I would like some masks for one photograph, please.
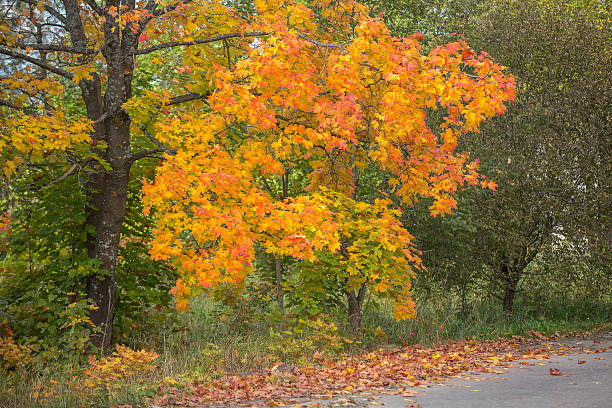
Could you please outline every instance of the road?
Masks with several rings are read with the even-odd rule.
[[[322,407],[372,407],[403,408],[408,407],[431,408],[556,408],[564,407],[581,408],[612,408],[612,333],[595,338],[568,341],[574,346],[592,351],[606,348],[606,352],[579,353],[573,352],[563,356],[554,355],[548,360],[520,360],[524,363],[515,362],[512,367],[500,368],[501,373],[473,375],[468,378],[454,378],[442,384],[435,384],[428,388],[416,388],[408,390],[409,395],[413,390],[416,395],[412,396],[399,395],[359,396],[307,403],[301,406]],[[551,375],[551,369],[555,372],[562,375]]]

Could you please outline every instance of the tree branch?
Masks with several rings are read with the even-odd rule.
[[[133,163],[134,162],[140,159],[145,158],[150,158],[165,159],[164,156],[157,155],[154,153],[164,153],[162,152],[168,153],[167,149],[165,148],[158,148],[156,149],[150,149],[137,152],[131,155],[129,161]]]
[[[296,30],[298,37],[303,39],[316,45],[320,47],[327,48],[335,48],[339,49],[342,53],[345,53],[345,50],[343,46],[339,44],[325,43],[321,42],[310,37]]]
[[[175,3],[164,8],[160,9],[155,9],[156,5],[157,7],[157,2],[153,1],[149,3],[152,4],[152,8],[150,10],[154,16],[155,17],[159,17],[170,12],[174,11],[177,7],[186,5],[192,2],[192,0],[181,0],[183,1],[178,1]],[[146,7],[149,8],[149,5]]]
[[[93,122],[93,125],[96,125],[104,121],[108,116],[108,112],[104,112],[100,117]]]
[[[212,94],[209,92],[205,93],[207,94],[202,94],[194,93],[177,96],[170,98],[169,102],[164,105],[165,106],[169,106],[178,104],[191,101],[203,99],[207,98]]]
[[[158,3],[156,0],[149,0],[143,8],[147,10],[151,13],[151,15],[142,20],[139,28],[136,33],[137,36],[141,34],[146,28],[149,23],[154,19],[162,16],[173,11],[179,7],[179,6],[183,6],[192,2],[192,0],[183,0],[177,1],[173,4],[172,4],[160,9],[157,9]]]
[[[97,4],[95,0],[84,0],[84,3],[88,5],[94,12],[100,16],[104,15],[105,13],[102,7],[101,7]]]
[[[151,142],[157,146],[157,149],[156,149],[149,150],[149,154],[156,153],[152,150],[157,150],[157,152],[164,152],[172,155],[176,155],[176,151],[166,146],[161,142],[154,137],[145,127],[141,127],[140,129],[142,130],[144,134]]]
[[[74,163],[68,171],[67,171],[61,176],[57,178],[46,183],[39,188],[42,188],[47,187],[51,185],[59,182],[63,180],[67,177],[72,174],[77,167],[81,168],[86,164],[89,162],[95,161],[95,159],[91,158],[87,158],[89,159],[86,159],[82,162],[78,162]]]
[[[62,24],[67,25],[67,21],[66,17],[62,15],[59,11],[53,8],[46,4],[45,5],[45,11],[46,11],[62,23]],[[33,0],[19,0],[27,4],[37,7],[37,1]]]
[[[147,54],[164,49],[181,46],[189,46],[202,44],[225,40],[233,38],[237,38],[254,37],[268,35],[269,33],[258,31],[250,31],[252,32],[240,33],[230,33],[207,38],[191,41],[176,41],[154,45],[150,47],[134,51],[132,55],[140,55]]]
[[[44,184],[43,187],[46,187],[53,184],[57,183],[61,181],[67,177],[71,174],[72,174],[75,169],[79,166],[79,163],[75,163],[72,167],[61,176]]]
[[[24,61],[29,62],[46,70],[66,78],[72,81],[73,74],[53,66],[40,60],[12,50],[8,49],[0,48],[0,53],[14,58],[20,59]]]
[[[51,51],[64,52],[76,54],[85,54],[92,55],[98,53],[99,51],[92,48],[80,48],[70,47],[52,44],[29,44],[17,43],[17,46],[22,49],[30,48],[34,50],[47,51]]]
[[[23,108],[21,108],[15,105],[8,101],[2,100],[0,100],[0,106],[4,106],[13,109],[23,111]]]
[[[148,140],[158,147],[155,149],[151,149],[138,152],[132,155],[130,159],[133,162],[146,157],[159,158],[163,159],[163,156],[156,155],[154,154],[163,152],[172,155],[176,155],[176,150],[170,148],[165,145],[154,137],[147,129],[148,124],[139,127]],[[208,97],[210,93],[203,94],[191,93],[170,98],[169,102],[163,105],[158,105],[157,107],[174,105],[182,103],[202,99]],[[103,120],[106,116],[106,112],[102,117],[94,123],[97,123]],[[154,116],[148,121],[150,122]]]
[[[263,185],[273,197],[276,197],[276,193],[274,192],[269,184],[266,179],[266,177],[262,176]]]

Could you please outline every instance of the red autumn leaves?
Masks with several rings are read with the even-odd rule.
[[[304,398],[324,399],[336,396],[374,392],[379,394],[403,392],[407,387],[422,386],[429,382],[461,374],[485,372],[495,372],[495,366],[508,366],[514,361],[527,358],[548,359],[551,351],[547,348],[526,349],[528,339],[517,338],[483,342],[461,341],[431,347],[411,346],[400,349],[374,351],[334,361],[322,360],[308,367],[291,367],[283,371],[277,365],[270,369],[263,369],[253,374],[242,376],[228,376],[206,383],[191,383],[186,385],[187,391],[171,387],[161,387],[153,405],[177,404],[181,406],[199,406],[204,403],[215,405],[245,404],[267,406],[300,402]],[[551,375],[564,375],[558,370],[551,369]]]
[[[565,374],[558,369],[549,368],[550,375],[557,376],[564,376],[567,374]]]

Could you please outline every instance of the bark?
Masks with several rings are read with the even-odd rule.
[[[276,282],[277,302],[280,311],[283,317],[285,316],[284,301],[284,296],[282,288],[282,269],[281,260],[280,256],[275,256],[275,278]],[[287,170],[286,170],[281,179],[282,183],[282,193],[281,200],[285,200],[288,196],[288,192],[289,174]],[[285,326],[283,321],[282,327]]]
[[[348,304],[348,321],[350,326],[352,330],[355,334],[359,334],[361,330],[362,308],[367,288],[366,284],[362,284],[357,294],[354,290],[350,290],[346,291],[347,300]]]
[[[513,313],[514,302],[517,289],[520,278],[522,274],[522,269],[518,269],[512,268],[506,264],[502,264],[501,267],[503,276],[505,277],[504,286],[503,311],[509,314]]]
[[[277,302],[280,312],[284,317],[284,296],[281,283],[282,281],[282,276],[281,261],[280,256],[275,256],[275,276],[276,282]]]
[[[103,351],[108,351],[112,340],[116,264],[120,238],[126,207],[129,176],[132,159],[130,148],[130,118],[121,106],[131,97],[131,81],[134,64],[127,51],[136,46],[136,40],[128,33],[113,29],[113,22],[106,21],[104,29],[107,45],[103,52],[107,65],[108,80],[105,93],[102,98],[100,80],[97,75],[91,80],[84,80],[79,84],[87,110],[88,118],[95,122],[93,139],[106,141],[107,147],[105,151],[94,151],[108,162],[111,170],[107,170],[98,164],[91,169],[89,182],[87,186],[88,200],[88,212],[87,223],[95,229],[95,234],[88,235],[87,245],[89,257],[97,259],[100,263],[101,272],[88,277],[86,288],[88,297],[98,307],[89,314],[91,322],[98,329],[89,337],[93,345]],[[105,120],[98,121],[104,114]]]
[[[112,327],[114,300],[116,264],[119,243],[126,205],[129,168],[114,175],[111,171],[103,174],[104,185],[101,194],[94,194],[97,199],[101,199],[101,205],[91,210],[90,220],[93,220],[96,232],[95,236],[90,236],[89,249],[89,257],[100,260],[102,273],[89,276],[87,280],[87,295],[98,308],[91,311],[89,316],[92,324],[101,330],[90,337],[93,345],[103,350],[108,350],[112,339]]]

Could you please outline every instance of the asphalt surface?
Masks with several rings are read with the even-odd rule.
[[[441,384],[434,384],[427,388],[412,388],[408,393],[414,392],[414,396],[399,395],[359,396],[307,403],[302,406],[321,407],[375,407],[398,408],[410,407],[429,408],[556,408],[564,407],[581,408],[612,408],[612,332],[594,338],[569,340],[565,342],[583,350],[579,352],[574,351],[562,356],[552,354],[549,360],[521,360],[522,364],[517,361],[510,367],[499,367],[500,374],[469,374],[467,378],[453,378]],[[606,348],[605,352],[592,352]],[[551,375],[551,369],[556,373],[562,375]]]

